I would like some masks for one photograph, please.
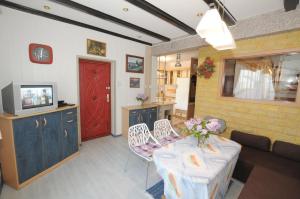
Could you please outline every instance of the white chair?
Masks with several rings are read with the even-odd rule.
[[[154,124],[154,138],[158,140],[158,141],[161,145],[165,145],[176,141],[182,138],[175,132],[175,131],[172,127],[168,119],[163,119],[156,121]]]
[[[153,162],[152,155],[154,150],[160,148],[161,146],[157,140],[152,136],[146,124],[142,123],[143,124],[138,124],[130,127],[128,130],[128,144],[131,151],[140,157],[146,160],[147,162],[147,168],[146,183],[146,187],[147,189],[148,181],[149,165],[152,160]],[[125,168],[125,172],[127,169],[130,155],[129,153]]]

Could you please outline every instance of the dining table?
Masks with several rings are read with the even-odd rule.
[[[163,180],[164,182],[164,195],[166,199],[220,199],[224,198],[229,186],[234,169],[241,149],[241,145],[233,141],[218,135],[210,135],[206,142],[206,145],[199,147],[197,138],[190,136],[185,137],[173,143],[164,146],[158,149],[153,152],[153,160],[156,166],[157,171]]]

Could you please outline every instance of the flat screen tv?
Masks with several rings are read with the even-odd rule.
[[[7,113],[15,115],[21,115],[28,114],[36,112],[41,112],[57,108],[57,88],[56,83],[51,82],[31,83],[17,83],[13,82],[1,90],[2,98],[3,110]]]

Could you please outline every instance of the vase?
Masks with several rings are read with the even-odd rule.
[[[205,136],[202,136],[198,137],[198,142],[197,146],[200,148],[205,148],[207,143],[206,144],[207,138]]]
[[[140,106],[143,106],[144,105],[144,101],[140,101]]]

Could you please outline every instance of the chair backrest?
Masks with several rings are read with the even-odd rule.
[[[129,127],[128,132],[128,143],[130,147],[142,145],[147,143],[151,142],[150,138],[151,139],[153,140],[155,144],[158,144],[158,142],[151,134],[146,124],[144,123],[140,123],[142,124],[139,124]]]
[[[162,120],[155,121],[154,126],[154,138],[158,139],[159,140],[163,138],[171,135],[172,133],[178,136],[177,134],[173,129],[168,119],[160,119]]]

